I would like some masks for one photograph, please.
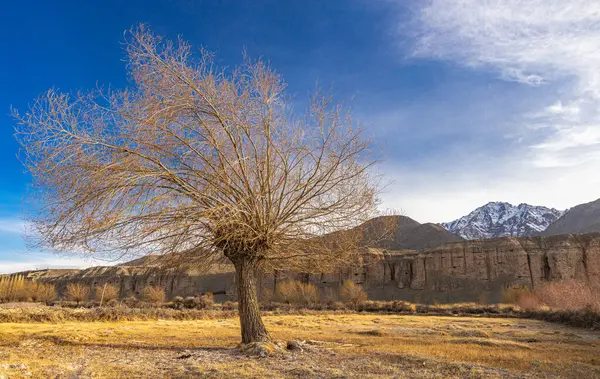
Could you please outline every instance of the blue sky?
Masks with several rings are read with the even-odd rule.
[[[383,196],[385,207],[397,209],[421,222],[450,221],[489,201],[524,202],[563,209],[600,197],[600,162],[600,4],[590,0],[459,0],[452,2],[440,0],[252,1],[58,1],[22,1],[3,4],[0,16],[0,160],[3,164],[0,189],[0,273],[28,268],[80,266],[98,263],[77,257],[59,257],[39,252],[23,253],[21,203],[28,179],[16,157],[18,147],[13,137],[13,123],[8,115],[10,105],[23,110],[35,96],[51,87],[67,90],[93,88],[97,84],[119,87],[127,86],[121,41],[125,30],[143,21],[157,33],[173,39],[179,34],[195,46],[215,51],[218,64],[232,67],[241,61],[243,48],[253,57],[267,58],[289,83],[289,93],[300,103],[306,100],[318,81],[320,87],[331,88],[336,99],[349,105],[383,149],[387,159],[379,169],[392,182]]]

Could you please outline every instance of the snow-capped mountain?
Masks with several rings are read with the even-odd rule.
[[[537,234],[545,230],[550,224],[563,215],[564,211],[560,211],[555,209],[542,206],[533,206],[526,204],[521,204],[517,206],[504,202],[490,202],[467,215],[451,222],[442,223],[441,225],[449,231],[466,239],[480,239],[509,236],[529,236]]]

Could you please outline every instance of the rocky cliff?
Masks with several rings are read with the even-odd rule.
[[[424,301],[467,301],[485,298],[489,301],[499,301],[501,293],[504,288],[516,286],[539,287],[543,282],[574,279],[592,284],[596,286],[600,286],[600,233],[587,234],[565,235],[546,237],[512,237],[447,244],[429,250],[409,252],[372,252],[364,256],[365,263],[355,269],[354,276],[359,278],[369,290],[372,299],[386,299],[397,298],[411,300],[420,299]]]
[[[387,300],[396,299],[427,302],[447,302],[480,300],[499,301],[502,289],[513,286],[526,286],[534,288],[546,281],[575,279],[596,285],[600,284],[600,233],[544,237],[512,237],[451,243],[424,250],[389,250],[373,248],[365,250],[358,262],[329,273],[298,274],[294,273],[261,274],[260,290],[263,295],[269,296],[277,282],[289,279],[298,279],[312,282],[322,288],[335,288],[346,279],[351,279],[363,285],[371,299]],[[179,295],[184,296],[210,292],[215,294],[218,301],[233,299],[235,295],[235,285],[232,267],[228,265],[215,266],[208,271],[164,269],[154,266],[134,266],[95,267],[83,270],[51,270],[33,271],[25,273],[28,277],[56,283],[60,292],[71,281],[84,283],[92,287],[102,286],[106,283],[118,286],[122,297],[141,294],[146,285],[161,285],[169,296]]]

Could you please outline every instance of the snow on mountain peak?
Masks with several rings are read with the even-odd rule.
[[[445,229],[466,239],[480,239],[509,236],[528,236],[536,234],[544,230],[565,212],[542,206],[532,206],[528,204],[522,203],[516,206],[506,202],[490,202],[476,209],[467,215],[453,221],[441,224]]]

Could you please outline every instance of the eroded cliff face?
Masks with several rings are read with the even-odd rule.
[[[507,287],[522,286],[536,288],[546,281],[555,281],[573,279],[600,286],[600,233],[579,235],[566,235],[547,237],[513,237],[453,243],[422,251],[403,251],[399,252],[371,250],[363,256],[363,262],[349,270],[341,270],[338,281],[350,278],[364,285],[372,299],[398,299],[428,301],[469,301],[476,300],[499,301],[502,290]]]
[[[463,287],[470,282],[491,283],[499,280],[509,282],[515,285],[524,285],[535,288],[543,282],[567,279],[575,279],[587,282],[598,280],[600,260],[600,235],[565,235],[545,238],[536,237],[514,238],[504,238],[448,244],[433,249],[407,254],[384,254],[382,262],[388,272],[384,273],[384,281],[396,281],[399,286],[415,289],[427,289],[443,291]]]
[[[73,282],[82,283],[90,286],[92,297],[95,292],[95,288],[104,286],[106,284],[118,287],[121,299],[131,296],[141,297],[146,286],[159,286],[163,288],[169,298],[176,296],[193,296],[208,292],[214,293],[217,300],[222,301],[229,299],[235,291],[233,267],[228,265],[220,265],[209,270],[191,270],[163,269],[153,266],[146,267],[140,266],[104,266],[94,267],[82,270],[61,270],[57,275],[56,270],[29,271],[24,274],[31,279],[51,282],[56,284],[58,294],[64,293],[67,284]]]
[[[600,285],[600,233],[578,235],[566,235],[547,237],[502,238],[452,243],[421,251],[390,251],[378,249],[369,249],[365,251],[359,262],[331,273],[305,274],[289,273],[261,274],[260,291],[264,296],[269,296],[278,282],[289,279],[297,279],[311,282],[322,288],[335,288],[347,278],[363,285],[371,299],[386,300],[398,299],[426,302],[436,301],[445,302],[485,300],[493,302],[499,301],[502,289],[514,286],[525,286],[536,288],[546,281],[575,279],[596,285]],[[71,281],[83,282],[93,287],[101,286],[106,283],[118,286],[122,297],[141,294],[146,285],[162,286],[169,297],[196,295],[206,292],[214,292],[218,301],[233,299],[235,288],[232,266],[224,265],[206,272],[187,270],[166,270],[155,267],[97,267],[79,271],[71,271],[57,275],[50,270],[27,273],[31,277],[55,282],[60,292]]]

